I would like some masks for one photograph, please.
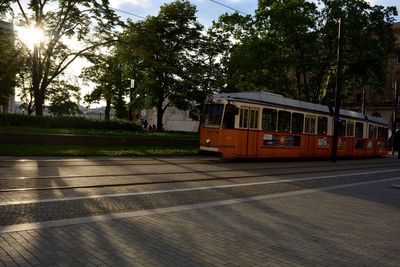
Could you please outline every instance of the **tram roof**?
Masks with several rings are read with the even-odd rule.
[[[237,93],[223,93],[214,95],[213,99],[219,98],[226,99],[238,100],[246,102],[255,103],[264,103],[282,106],[292,107],[293,108],[312,111],[320,113],[326,113],[330,114],[331,112],[328,106],[297,100],[286,98],[281,95],[265,92],[239,92]],[[354,118],[362,120],[366,119],[373,122],[387,125],[387,122],[381,118],[375,117],[368,115],[366,116],[361,113],[344,109],[340,109],[340,115],[342,116]],[[334,112],[334,108],[332,108],[332,112]]]

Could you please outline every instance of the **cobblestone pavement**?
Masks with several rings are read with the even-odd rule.
[[[4,232],[0,234],[0,265],[9,266],[174,266],[400,266],[400,190],[391,188],[391,182],[377,182],[377,183],[346,187],[323,191],[314,191],[243,203],[139,216],[102,222],[89,223],[13,232]]]

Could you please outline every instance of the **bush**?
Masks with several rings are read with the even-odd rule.
[[[37,116],[32,116],[17,114],[0,114],[0,126],[22,126],[27,127],[50,128],[61,128],[84,129],[93,129],[116,130],[128,130],[137,131],[142,129],[138,124],[132,123],[126,121],[114,120],[102,120],[88,119],[81,117],[59,117]]]

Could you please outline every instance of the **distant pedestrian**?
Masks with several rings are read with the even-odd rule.
[[[148,124],[147,120],[144,120],[143,125],[143,129],[146,130],[148,129]]]

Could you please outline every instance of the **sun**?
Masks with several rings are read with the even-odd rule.
[[[31,26],[33,27],[16,27],[17,34],[19,39],[22,43],[30,48],[33,48],[34,46],[39,44],[44,41],[45,36],[44,32],[41,28],[35,27]]]

